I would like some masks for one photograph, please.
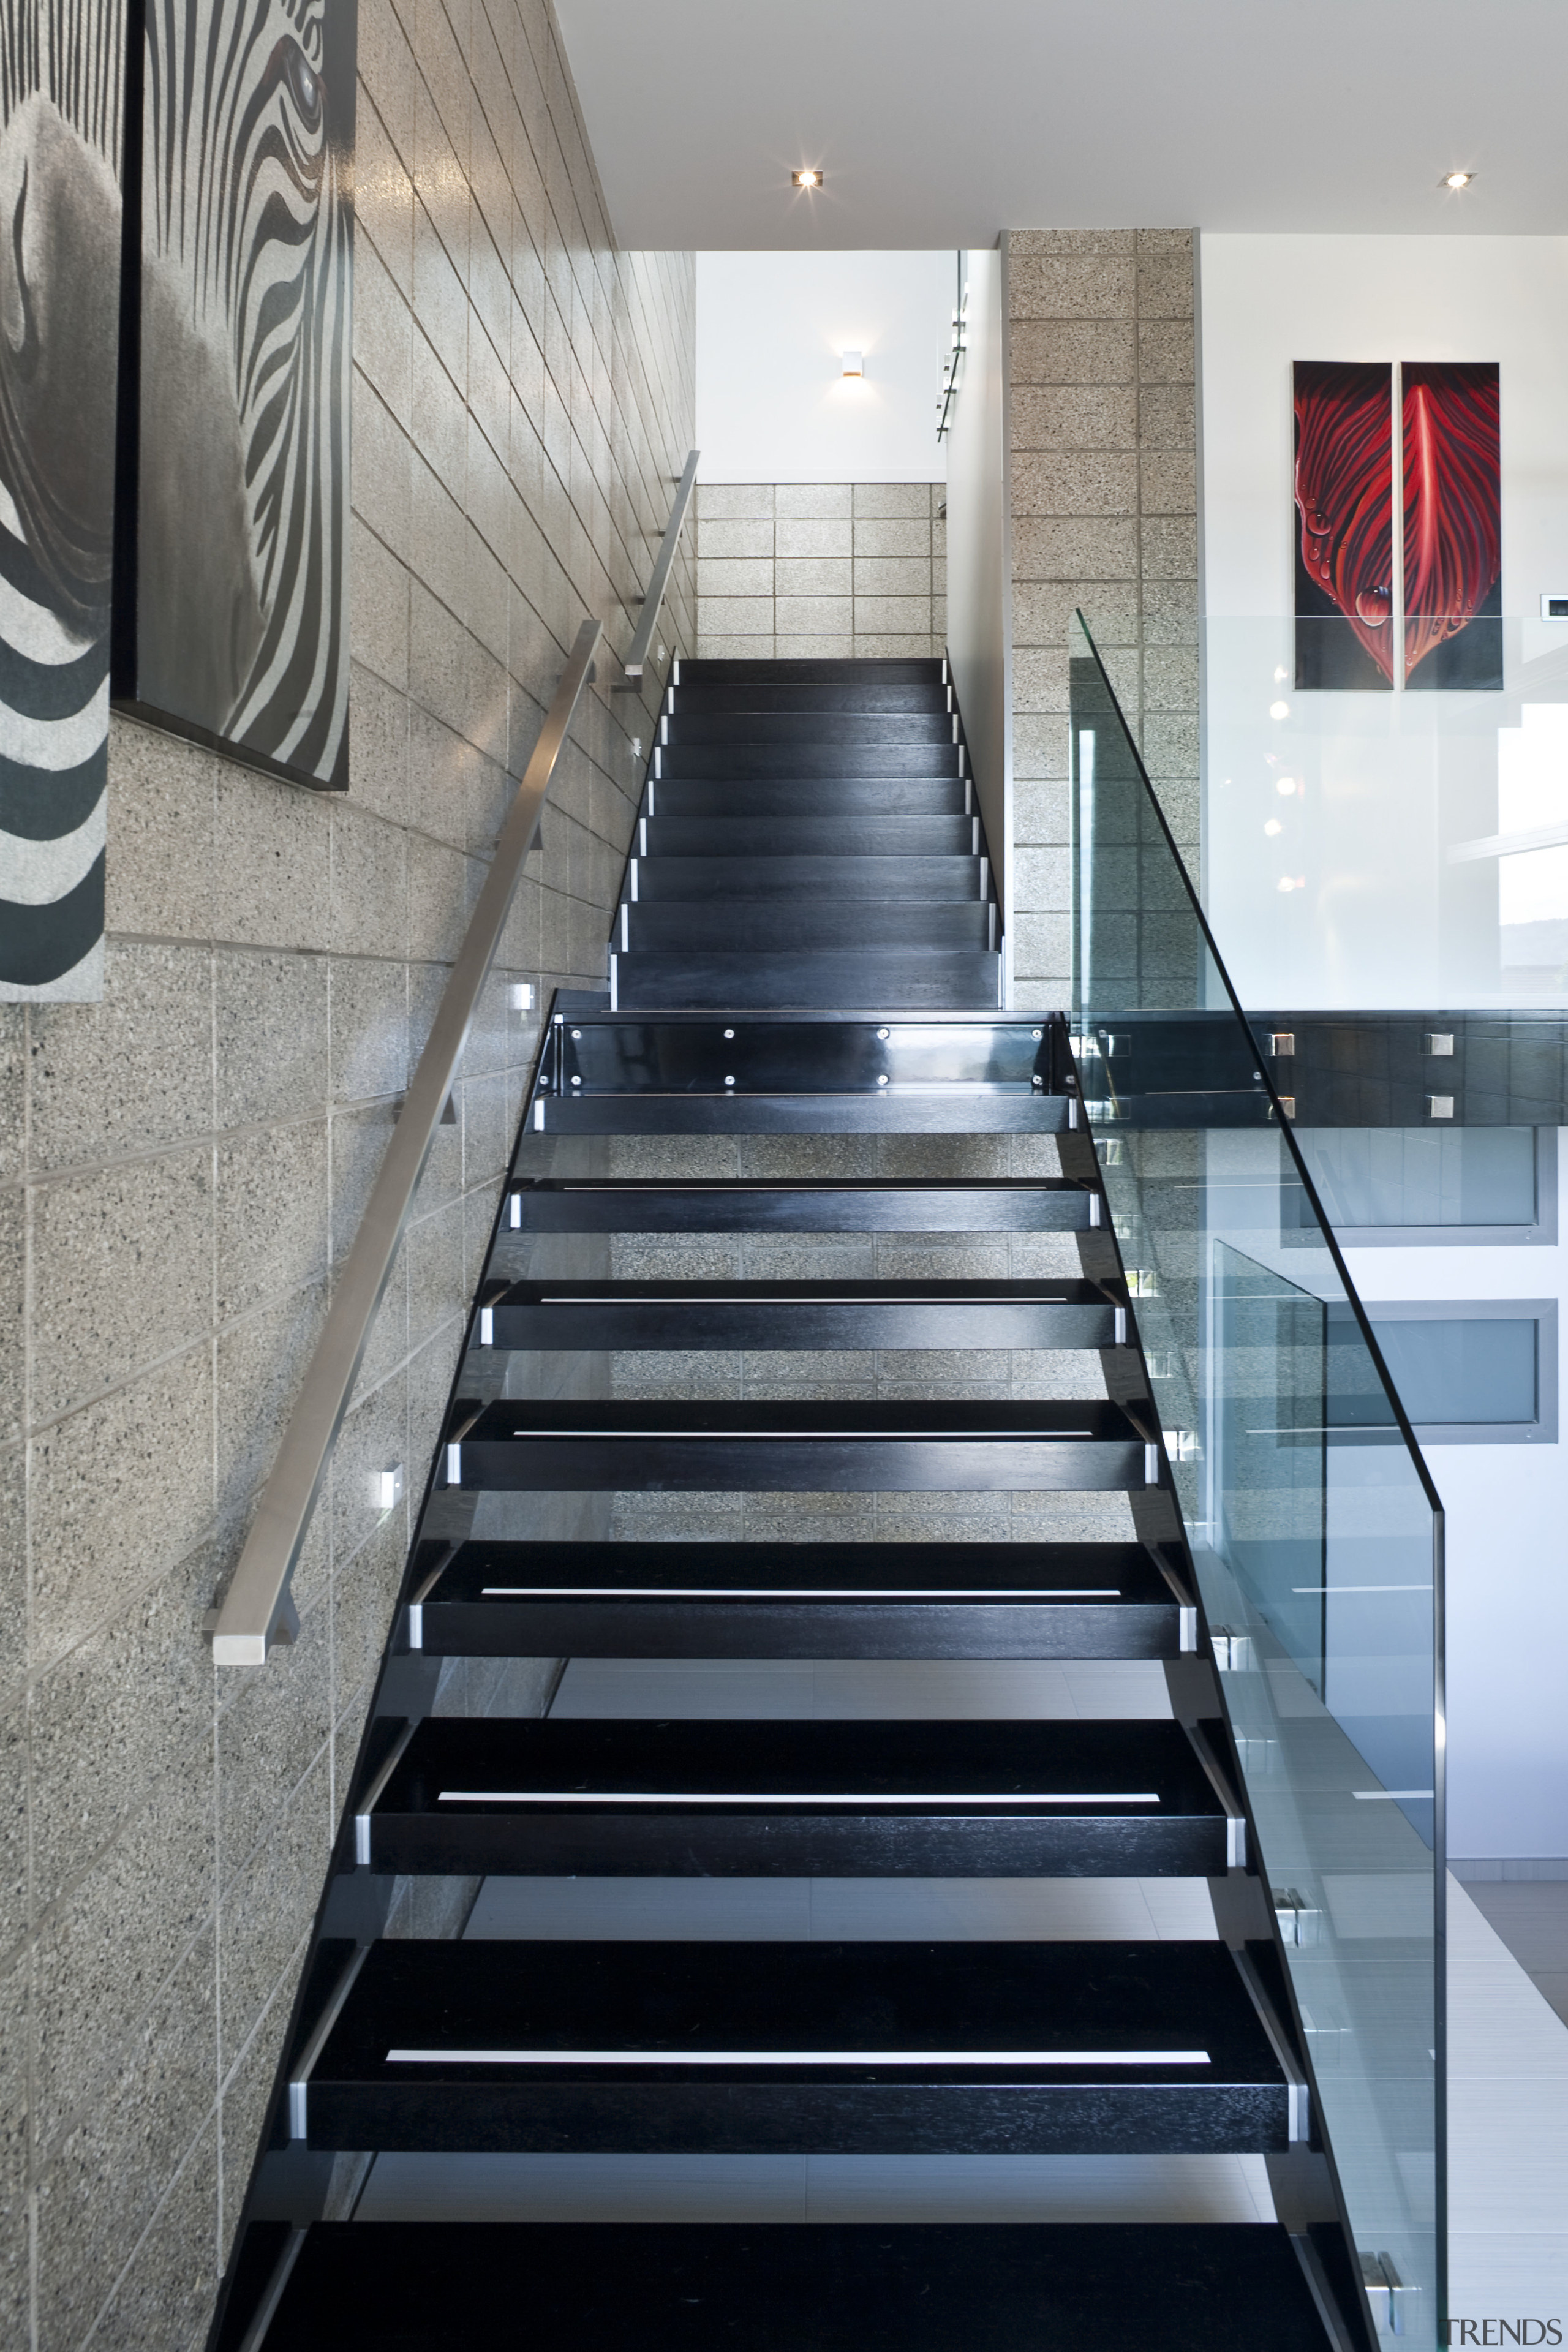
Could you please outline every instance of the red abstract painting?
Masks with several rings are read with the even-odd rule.
[[[1496,688],[1501,687],[1500,376],[1495,362],[1403,362],[1397,373],[1401,467],[1395,473],[1393,431],[1397,383],[1392,362],[1297,362],[1294,369],[1296,685],[1307,688]],[[1396,577],[1395,528],[1402,564]]]
[[[1500,373],[1495,362],[1405,363],[1402,369],[1402,436],[1404,487],[1404,588],[1405,677],[1410,685],[1501,687],[1500,602]]]
[[[1303,688],[1391,688],[1394,673],[1393,375],[1391,363],[1298,362],[1294,367],[1297,643],[1296,684]]]

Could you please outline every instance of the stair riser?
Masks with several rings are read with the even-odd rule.
[[[853,1004],[875,1005],[885,1012],[940,1011],[967,1004],[978,1011],[995,1009],[1001,999],[1001,956],[933,946],[922,951],[875,950],[861,955],[822,952],[743,954],[717,949],[699,956],[658,953],[618,957],[616,982],[616,1004],[626,1009],[679,1006],[731,1010],[796,1008],[831,1010]],[[846,928],[854,929],[854,911],[846,916]]]
[[[439,2077],[421,2084],[363,2085],[315,2080],[308,2092],[310,2148],[467,2151],[870,2154],[1283,2153],[1288,2145],[1287,2094],[1282,2087],[1110,2083],[1058,2085],[1023,2082],[850,2083],[621,2081],[477,2082]]]
[[[639,856],[759,858],[795,855],[891,856],[974,857],[980,855],[978,821],[963,816],[897,815],[881,817],[754,816],[741,811],[721,817],[691,819],[660,814],[640,821],[637,847]]]
[[[960,777],[963,772],[959,747],[952,742],[882,747],[868,743],[846,745],[837,749],[804,744],[774,746],[761,739],[733,746],[684,744],[660,748],[658,773],[660,779],[710,779],[742,785],[749,779]]]
[[[773,688],[803,685],[833,688],[854,695],[891,686],[916,687],[937,691],[944,687],[944,664],[940,657],[887,657],[858,660],[847,657],[720,658],[682,658],[678,680],[672,680],[678,698],[684,689],[700,685],[722,689],[737,686]]]
[[[568,1098],[539,1097],[534,1107],[537,1131],[580,1135],[811,1133],[816,1134],[910,1134],[1058,1133],[1069,1128],[1067,1100],[1042,1095],[964,1095],[956,1089],[951,1094],[822,1094],[733,1096],[682,1094]]]
[[[742,710],[710,710],[694,698],[678,700],[676,711],[660,726],[660,748],[719,745],[725,748],[799,744],[828,750],[862,743],[890,749],[901,744],[953,746],[957,740],[952,715],[939,709],[929,712],[866,712],[845,710],[831,714],[790,710],[754,713]]]
[[[946,1193],[934,1185],[929,1192],[845,1192],[779,1190],[606,1191],[537,1191],[526,1187],[512,1195],[519,1204],[520,1230],[527,1232],[712,1232],[834,1231],[957,1234],[1089,1230],[1089,1193],[1020,1187],[1016,1197],[977,1192]]]
[[[494,1349],[503,1351],[597,1349],[764,1349],[774,1351],[858,1349],[1102,1349],[1116,1345],[1115,1310],[1109,1307],[804,1304],[770,1306],[750,1302],[710,1306],[655,1304],[502,1306],[491,1310]]]
[[[525,2290],[529,2344],[546,2352],[1323,2352],[1328,2339],[1291,2242],[1279,2223],[921,2223],[917,2201],[902,2226],[732,2221],[706,2227],[647,2223],[315,2223],[267,2338],[268,2352],[474,2352],[518,2342],[520,2297]]]
[[[1180,1653],[1179,1616],[1175,1604],[1127,1604],[857,1603],[668,1601],[607,1601],[447,1602],[423,1606],[418,1646],[430,1655],[879,1659],[1168,1658]]]
[[[996,910],[977,897],[974,903],[865,904],[847,916],[832,906],[798,908],[789,900],[755,898],[699,904],[623,902],[612,941],[616,950],[632,952],[675,952],[689,960],[695,950],[795,954],[806,949],[842,952],[851,938],[855,952],[879,948],[906,950],[916,940],[922,951],[940,950],[986,953],[994,950],[997,934]]]
[[[810,818],[973,814],[966,800],[970,788],[958,779],[828,779],[750,780],[743,785],[702,780],[665,777],[655,783],[652,813],[662,818],[721,818],[740,815]]]
[[[792,854],[736,857],[707,854],[637,860],[637,898],[689,900],[760,897],[775,893],[834,898],[848,902],[866,899],[919,903],[929,900],[982,900],[984,897],[978,861],[970,856],[815,856]]]
[[[382,1872],[439,1874],[571,1875],[981,1877],[1212,1875],[1226,1871],[1226,1825],[1215,1819],[1008,1819],[906,1814],[750,1815],[721,1820],[710,1813],[553,1815],[519,1811],[512,1818],[374,1814],[370,1823],[372,1868]]]
[[[803,1438],[794,1440],[581,1438],[552,1434],[503,1442],[462,1443],[458,1485],[468,1491],[809,1492],[1037,1491],[1131,1491],[1144,1486],[1144,1447],[1116,1441],[955,1441]]]
[[[842,713],[848,716],[907,715],[931,716],[951,720],[950,691],[939,683],[816,682],[727,684],[689,681],[685,675],[674,692],[673,716],[759,717]]]

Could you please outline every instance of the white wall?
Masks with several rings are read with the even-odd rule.
[[[1445,1507],[1447,1540],[1449,1851],[1459,1857],[1568,1856],[1568,1708],[1563,1705],[1562,1664],[1568,1644],[1568,1445],[1425,1445],[1423,1451]],[[1567,1236],[1555,1247],[1346,1247],[1356,1290],[1366,1302],[1565,1297]],[[1568,1175],[1559,1133],[1560,1208],[1568,1208],[1562,1184]],[[1567,1395],[1559,1361],[1560,1428]],[[1559,1311],[1559,1349],[1563,1347],[1565,1316]]]
[[[1005,945],[1010,971],[1012,923],[1011,877],[1012,826],[1009,515],[1005,436],[1005,359],[1002,304],[1002,255],[994,250],[967,254],[968,340],[948,439],[947,643],[1002,912]]]
[[[1498,831],[1497,727],[1519,722],[1519,705],[1568,696],[1568,624],[1509,633],[1509,695],[1292,694],[1291,612],[1293,545],[1291,364],[1294,360],[1496,360],[1501,371],[1504,614],[1538,614],[1541,593],[1568,588],[1568,237],[1217,236],[1201,239],[1202,531],[1206,644],[1205,889],[1217,937],[1244,997],[1253,1003],[1383,1007],[1556,1000],[1553,983],[1521,979],[1499,939],[1498,861],[1451,865],[1450,847]],[[1285,802],[1275,792],[1279,773],[1296,773],[1306,790]]]
[[[928,482],[945,479],[944,452],[935,435],[939,371],[956,298],[957,260],[953,251],[705,252],[697,256],[697,428],[703,482],[766,483]],[[862,351],[865,373],[858,381],[843,378],[840,356],[847,348]]]

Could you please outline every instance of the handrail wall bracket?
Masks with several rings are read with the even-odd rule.
[[[613,692],[642,692],[643,677],[671,572],[681,530],[694,491],[700,452],[693,448],[689,454],[620,677],[615,683]]]

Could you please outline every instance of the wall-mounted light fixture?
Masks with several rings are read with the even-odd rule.
[[[860,378],[864,373],[861,351],[856,350],[845,350],[842,354],[842,374],[846,377]]]
[[[807,167],[794,171],[791,175],[791,184],[794,188],[811,191],[821,188],[824,184],[824,173],[819,169]]]

